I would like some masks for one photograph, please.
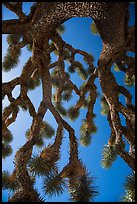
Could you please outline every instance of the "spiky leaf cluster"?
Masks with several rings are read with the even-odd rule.
[[[30,78],[30,80],[28,82],[28,88],[29,90],[33,90],[41,84],[41,82],[39,78],[35,79],[34,78]]]
[[[2,187],[3,189],[7,189],[8,187],[10,174],[8,171],[3,171],[2,174]]]
[[[21,36],[22,35],[14,34],[9,34],[7,37],[7,41],[9,45],[14,44],[18,44],[20,40]]]
[[[11,69],[17,66],[19,61],[18,57],[16,58],[12,58],[11,56],[11,52],[10,54],[11,50],[9,47],[8,51],[3,60],[2,66],[2,70],[6,72],[10,71]]]
[[[135,174],[133,173],[129,175],[126,180],[125,187],[125,194],[122,198],[122,201],[125,202],[135,202]]]
[[[66,49],[63,51],[64,59],[69,62],[70,62],[70,60],[71,56],[69,51],[70,50]]]
[[[69,186],[69,190],[70,198],[73,202],[92,202],[94,197],[97,195],[97,191],[94,189],[96,189],[93,185],[93,178],[88,176],[89,175],[80,175],[82,176],[78,176],[76,182],[75,180],[75,184],[73,186]]]
[[[69,67],[68,65],[68,70],[71,74],[74,73],[75,73],[75,66],[71,65]]]
[[[40,135],[41,137],[52,138],[50,137],[54,136],[55,132],[54,128],[47,122],[45,121],[43,121],[40,129]]]
[[[120,72],[120,70],[118,66],[116,65],[118,64],[114,64],[114,71],[119,72]]]
[[[98,31],[96,26],[94,22],[93,21],[90,27],[93,34],[98,34]]]
[[[96,133],[97,132],[97,128],[94,123],[93,121],[89,122],[87,120],[83,120],[83,122],[80,129],[80,143],[84,146],[88,146],[91,142],[92,135]]]
[[[35,139],[35,145],[39,147],[40,147],[44,145],[44,141],[43,139],[45,138],[50,139],[53,135],[54,137],[55,132],[53,127],[49,124],[47,122],[43,121],[41,125],[39,134]],[[29,139],[30,131],[30,129],[28,129],[25,134],[26,138]]]
[[[61,102],[58,102],[56,103],[55,104],[56,109],[60,112],[58,113],[63,114],[61,115],[66,116],[67,115],[67,111],[66,110],[63,106]]]
[[[2,158],[4,159],[12,154],[12,149],[11,145],[7,144],[4,144],[3,142],[2,147]]]
[[[28,44],[26,47],[28,51],[32,52],[32,44]]]
[[[46,177],[49,173],[49,172],[53,170],[54,169],[56,170],[57,168],[54,161],[52,162],[45,158],[40,157],[42,156],[37,155],[33,155],[33,156],[29,161],[28,163],[29,171],[33,173],[34,175],[43,176],[45,175]]]
[[[65,31],[65,27],[62,23],[61,25],[57,27],[56,31],[60,34],[63,34]]]
[[[62,93],[62,99],[65,101],[69,101],[72,97],[72,90],[69,90]]]
[[[15,46],[19,43],[21,36],[22,35],[9,34],[7,37],[7,41],[9,45],[8,50],[7,48],[7,52],[3,60],[3,62],[2,67],[3,71],[9,71],[13,68],[17,66],[19,61],[19,57],[21,53],[20,47],[19,49],[18,46]]]
[[[117,154],[114,146],[105,145],[102,153],[102,157],[101,164],[103,168],[107,169],[111,167],[113,163],[117,158]]]
[[[42,137],[41,136],[40,134],[35,140],[35,145],[38,147],[42,147],[44,145],[44,141]],[[25,134],[26,138],[29,139],[30,131],[30,129],[28,129]]]
[[[90,62],[89,61],[93,63],[94,61],[94,56],[92,54],[88,54],[88,58],[84,56],[83,58],[86,63]]]
[[[59,51],[55,49],[54,51],[53,51],[56,56],[59,56]]]
[[[68,110],[68,117],[73,121],[78,118],[79,114],[79,109],[74,108],[76,107],[71,106]]]
[[[13,140],[13,136],[11,132],[7,127],[6,129],[2,131],[2,139],[5,144],[6,144],[12,141]]]
[[[125,74],[124,82],[126,86],[130,87],[134,85],[135,85],[135,75],[131,76],[131,77],[127,74]]]
[[[7,171],[3,171],[2,174],[2,188],[5,189],[9,189],[13,191],[16,191],[14,190],[18,189],[19,185],[18,181],[17,181],[15,172],[14,172],[10,175],[11,174]]]
[[[74,66],[75,66],[76,69],[79,75],[82,80],[86,80],[88,76],[88,75],[82,64],[83,63],[81,63],[77,61],[76,61]]]
[[[21,188],[20,187],[10,199],[9,197],[9,202],[18,202],[16,203],[21,202],[44,202],[44,199],[42,198],[41,197],[39,193],[38,193],[36,189],[33,189],[33,191],[29,190],[31,191],[25,191],[25,190]]]
[[[58,172],[51,172],[51,173],[47,175],[44,179],[43,184],[43,191],[50,196],[54,195],[57,196],[63,193],[65,185],[66,185],[65,182],[65,180],[64,179],[59,177],[57,173]]]

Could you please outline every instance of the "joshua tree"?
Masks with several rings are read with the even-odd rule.
[[[19,19],[3,20],[2,25],[2,34],[8,34],[7,40],[9,45],[8,52],[3,61],[3,71],[9,71],[17,65],[20,54],[22,48],[27,47],[32,53],[32,57],[30,57],[23,68],[20,76],[2,84],[2,97],[7,96],[10,103],[3,111],[2,124],[2,147],[3,159],[11,154],[12,150],[10,143],[12,136],[8,126],[16,121],[20,108],[27,110],[33,119],[31,127],[26,133],[27,142],[16,152],[15,159],[15,168],[12,174],[3,171],[3,187],[14,190],[13,196],[9,198],[9,202],[44,202],[40,197],[39,193],[34,188],[35,176],[40,175],[44,177],[44,188],[46,192],[52,195],[53,193],[58,194],[63,191],[63,187],[67,184],[70,193],[70,197],[73,201],[84,202],[92,201],[93,197],[97,192],[93,185],[93,178],[89,174],[79,157],[78,150],[78,143],[75,134],[75,130],[63,119],[66,115],[73,120],[79,116],[79,112],[82,106],[87,108],[86,116],[81,125],[81,133],[80,140],[83,145],[88,145],[92,136],[97,130],[94,121],[95,116],[94,111],[94,105],[98,96],[95,81],[99,77],[102,93],[101,99],[102,109],[101,113],[107,115],[107,119],[111,130],[111,134],[107,144],[104,149],[102,163],[104,167],[109,168],[118,154],[135,172],[135,116],[134,107],[132,103],[132,96],[126,88],[118,84],[112,72],[113,65],[115,65],[115,70],[121,70],[125,75],[125,83],[130,86],[134,84],[135,74],[135,68],[134,57],[127,56],[127,51],[135,52],[134,38],[135,40],[134,26],[129,28],[128,23],[129,14],[128,11],[128,2],[36,2],[32,7],[29,15],[25,15],[22,8],[22,2],[4,2],[3,5],[16,14]],[[103,45],[97,68],[93,64],[93,58],[91,54],[73,47],[62,39],[60,32],[63,31],[63,23],[69,19],[77,16],[78,17],[91,17],[94,21],[94,26],[102,39]],[[47,123],[43,119],[48,109],[52,113],[58,125],[55,140],[53,144],[43,148],[39,155],[32,155],[33,146],[43,146],[43,138],[52,137],[54,129]],[[69,133],[70,149],[70,155],[68,164],[59,172],[57,162],[60,158],[60,149],[63,137],[63,128]],[[42,88],[42,99],[37,112],[34,105],[27,94],[29,89],[33,89],[41,84]],[[78,97],[78,101],[67,111],[62,105],[62,101],[70,101],[72,94],[72,90]],[[84,80],[83,85],[79,88],[69,77],[71,73],[76,71]],[[76,54],[82,55],[89,67],[87,71],[80,62],[75,59]],[[12,92],[18,84],[20,87],[20,92],[17,98],[13,97]],[[126,105],[122,104],[118,98],[121,93],[126,98]],[[52,63],[51,56],[52,51],[58,56],[56,61]],[[119,115],[122,114],[126,121],[126,125],[122,126]],[[70,62],[69,72],[66,72],[65,61]],[[125,150],[124,139],[129,143],[129,151]],[[52,86],[56,91],[52,96]]]

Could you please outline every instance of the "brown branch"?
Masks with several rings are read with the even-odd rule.
[[[28,23],[24,23],[19,19],[15,19],[11,20],[3,20],[2,23],[2,34],[22,34],[26,32],[26,31],[30,29],[30,25]]]
[[[12,92],[15,87],[16,86],[20,84],[20,79],[19,81],[20,77],[18,77],[14,79],[9,82],[2,83],[2,96],[4,97],[6,95],[10,94]]]
[[[122,148],[120,148],[122,147],[118,144],[115,145],[116,150],[122,159],[130,166],[133,171],[135,171],[135,160],[132,156],[127,153],[129,152],[127,152]]]
[[[18,112],[19,112],[19,108],[17,107],[15,107],[12,113],[12,117],[7,119],[5,122],[6,126],[7,127],[16,120]]]
[[[3,2],[4,6],[13,12],[22,20],[26,20],[27,16],[23,13],[22,8],[22,2],[15,3],[17,4],[15,5],[10,4],[12,3],[7,2]]]

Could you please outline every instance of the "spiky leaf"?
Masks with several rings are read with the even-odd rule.
[[[69,101],[72,97],[72,91],[67,91],[62,94],[62,99],[65,101]]]
[[[28,88],[29,90],[33,90],[41,84],[41,80],[39,78],[37,79],[30,78],[29,82],[28,83]]]
[[[93,122],[88,122],[85,120],[84,119],[80,129],[80,142],[83,146],[87,146],[91,143],[92,135],[96,133],[97,132],[97,128]]]
[[[28,51],[32,52],[32,44],[29,44],[26,46]]]
[[[63,193],[64,191],[65,184],[65,180],[64,179],[59,177],[57,173],[52,173],[54,172],[50,173],[47,177],[44,178],[43,184],[43,188],[44,192],[50,196],[57,196]]]
[[[78,176],[76,181],[74,185],[72,187],[70,184],[69,189],[70,199],[74,202],[92,202],[94,197],[99,193],[96,191],[96,187],[93,186],[93,178],[88,176],[89,175],[80,175],[82,176]]]
[[[98,31],[96,26],[94,22],[92,22],[91,27],[90,27],[93,34],[98,34]]]
[[[65,30],[65,27],[62,23],[61,25],[57,27],[56,31],[60,34],[63,34]]]
[[[2,187],[3,189],[7,189],[8,187],[9,179],[10,173],[7,171],[3,171],[2,174]]]
[[[12,154],[12,149],[11,145],[7,144],[2,144],[2,158],[4,159]]]
[[[120,72],[120,70],[118,66],[116,65],[118,64],[114,64],[114,69],[116,72]]]
[[[18,62],[18,58],[14,59],[13,60],[11,56],[7,54],[8,55],[5,55],[2,65],[2,70],[6,72],[10,71],[11,69],[17,66]]]
[[[74,73],[75,71],[75,66],[70,65],[69,67],[68,65],[68,70],[70,73]]]
[[[14,190],[18,189],[19,185],[18,180],[16,178],[16,174],[14,170],[12,174],[11,174],[7,171],[3,171],[2,174],[2,185],[3,189],[9,189],[13,191],[16,191]]]
[[[55,132],[54,129],[48,122],[44,121],[43,120],[40,130],[40,137],[52,138],[50,137],[54,136]]]
[[[126,86],[131,87],[134,85],[135,85],[135,75],[134,75],[131,77],[129,77],[126,73],[125,75],[124,82]]]
[[[108,115],[109,109],[109,107],[107,102],[104,96],[102,96],[101,99],[101,104],[102,110],[101,108],[101,113],[103,116]]]
[[[34,173],[34,175],[42,176],[44,175],[48,175],[48,174],[53,168],[57,168],[56,167],[50,164],[49,161],[44,158],[41,157],[37,155],[33,155],[33,157],[29,160],[28,164],[30,171],[30,172]]]
[[[79,114],[79,110],[75,108],[72,106],[71,106],[68,111],[68,115],[70,119],[74,121],[74,120],[78,118]]]
[[[63,114],[61,115],[66,116],[67,115],[67,111],[66,110],[63,106],[62,103],[58,102],[55,104],[56,109],[60,112],[58,113]]]
[[[90,145],[91,143],[91,135],[89,134],[81,134],[80,139],[80,141],[81,145],[85,146],[85,147]]]
[[[122,198],[122,202],[135,202],[135,175],[136,174],[132,173],[127,177],[125,185],[125,194]]]
[[[19,43],[21,36],[22,35],[13,34],[9,34],[7,37],[7,41],[9,45],[14,44],[15,44]]]
[[[102,153],[102,157],[101,164],[103,168],[107,169],[111,167],[113,163],[117,158],[117,154],[114,146],[105,145]]]
[[[2,139],[4,142],[4,143],[8,143],[12,141],[13,140],[13,136],[10,130],[8,129],[7,128],[4,132],[3,130]]]

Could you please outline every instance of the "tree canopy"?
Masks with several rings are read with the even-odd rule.
[[[4,159],[12,154],[12,148],[11,144],[13,136],[9,128],[10,125],[15,122],[20,110],[28,111],[32,120],[31,126],[26,132],[26,141],[16,153],[14,163],[15,167],[12,174],[5,170],[2,175],[3,189],[9,189],[13,191],[13,195],[9,198],[9,202],[44,202],[39,193],[34,187],[36,176],[43,176],[43,189],[45,193],[51,195],[55,194],[58,195],[63,192],[66,185],[69,191],[70,200],[78,202],[88,202],[93,201],[94,197],[98,195],[98,191],[94,184],[94,177],[91,176],[88,170],[79,156],[79,144],[74,130],[71,126],[65,119],[67,116],[72,122],[79,117],[81,108],[86,108],[86,117],[81,121],[79,139],[81,144],[87,146],[91,143],[92,137],[97,131],[95,120],[96,115],[94,111],[96,101],[98,96],[98,91],[94,80],[99,79],[100,86],[102,91],[101,102],[102,109],[101,114],[106,116],[111,130],[110,136],[102,154],[102,163],[103,168],[110,168],[112,164],[117,158],[118,154],[134,173],[128,177],[125,185],[126,193],[123,197],[123,201],[135,201],[134,185],[135,165],[135,108],[132,101],[132,95],[125,86],[119,85],[112,71],[113,67],[119,74],[123,73],[125,85],[129,87],[135,85],[135,65],[134,54],[128,57],[128,51],[135,53],[135,27],[128,25],[129,15],[128,8],[129,2],[38,2],[34,3],[28,15],[23,12],[23,2],[4,2],[3,5],[17,15],[17,19],[2,20],[2,33],[7,35],[8,50],[3,60],[2,69],[6,72],[10,71],[18,65],[22,49],[27,48],[32,54],[23,67],[20,76],[2,84],[2,98],[8,97],[9,105],[3,109],[2,118],[2,158]],[[74,47],[68,43],[64,41],[61,35],[65,30],[63,23],[73,17],[91,17],[94,21],[91,26],[91,31],[100,35],[103,45],[97,66],[94,65],[94,57],[89,53]],[[60,172],[58,166],[62,142],[64,139],[64,131],[68,132],[69,140],[69,161]],[[40,85],[42,89],[42,99],[37,111],[28,94],[28,90],[35,90]],[[57,124],[56,130],[50,125],[49,121],[43,121],[47,111],[51,112]],[[83,80],[83,84],[79,88],[71,78],[72,73],[77,73],[79,77]],[[76,102],[67,109],[63,104],[64,101],[69,103],[74,94],[77,96]],[[81,62],[76,59],[76,55],[80,55],[88,66],[87,70]],[[53,143],[45,147],[44,140],[51,138],[55,136]],[[19,94],[15,99],[12,92],[18,86],[20,87]],[[34,146],[40,147],[40,151],[38,155],[33,155],[33,150]],[[123,125],[120,118],[120,113],[125,120],[125,124]],[[125,99],[125,104],[120,101],[121,94]],[[56,60],[52,62],[52,56],[53,52],[56,56]],[[70,65],[66,68],[66,62]],[[125,147],[127,143],[129,150]]]

